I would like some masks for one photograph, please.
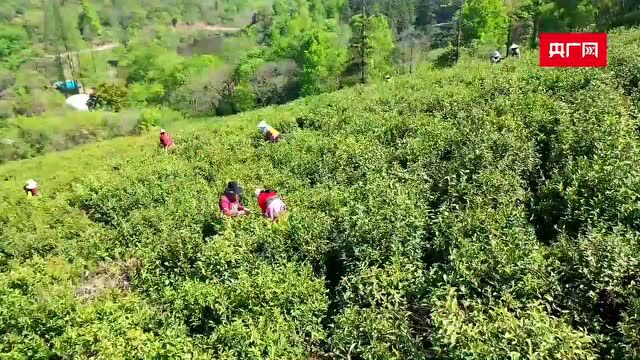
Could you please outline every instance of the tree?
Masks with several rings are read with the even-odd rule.
[[[128,93],[126,88],[120,84],[112,83],[102,83],[96,87],[95,91],[90,96],[87,106],[91,109],[103,109],[111,111],[118,112],[126,106]]]
[[[396,61],[401,67],[403,74],[408,72],[409,74],[413,73],[415,66],[419,59],[421,52],[425,45],[428,45],[427,40],[421,33],[413,29],[409,29],[398,35],[398,45],[396,48],[397,54]]]
[[[613,27],[638,24],[640,21],[640,1],[634,0],[628,0],[624,1],[616,0],[601,0],[593,3],[597,11],[596,23],[600,29],[609,29]]]
[[[535,2],[536,0],[505,0],[505,4],[508,22],[505,43],[507,52],[512,43],[523,42],[526,38],[528,36],[535,38],[536,34],[532,33],[535,27],[533,25],[536,12]]]
[[[327,13],[322,0],[310,0],[310,11],[315,22],[316,21],[320,21],[324,20],[327,16]]]
[[[78,21],[78,27],[82,35],[85,40],[93,40],[95,37],[100,35],[102,31],[102,26],[99,18],[95,10],[89,2],[88,0],[81,0],[82,6],[82,11],[80,14]]]
[[[350,23],[353,35],[350,42],[351,54],[351,67],[358,69],[360,76],[360,80],[363,84],[372,78],[380,78],[391,72],[391,57],[394,46],[393,37],[386,18],[382,15],[369,16],[361,14],[352,17]]]
[[[594,24],[595,23],[596,9],[593,2],[590,0],[577,0],[572,1],[562,0],[552,0],[556,10],[554,15],[558,17],[562,25],[568,30],[574,30],[586,28]]]
[[[464,6],[459,12],[462,22],[461,26],[463,42],[468,43],[476,39],[483,43],[490,43],[497,44],[503,40],[508,26],[505,6],[503,0],[467,0]]]
[[[21,28],[8,25],[0,25],[0,64],[10,69],[16,69],[20,65],[26,61],[27,52],[29,48],[29,39],[27,33]]]
[[[320,28],[316,28],[309,34],[305,44],[302,79],[301,79],[303,95],[311,95],[336,90],[339,84],[339,77],[343,70],[347,59],[347,51],[339,42],[339,35],[334,31],[328,31]]]
[[[416,13],[415,24],[416,28],[422,31],[428,36],[431,34],[432,30],[431,28],[434,23],[435,19],[435,11],[436,7],[435,0],[418,0],[416,4]]]
[[[299,96],[300,92],[300,69],[295,61],[288,59],[283,59],[276,62],[266,63],[258,67],[251,81],[256,97],[256,101],[258,105],[265,106],[273,104],[281,104],[293,100]]]
[[[384,0],[377,4],[376,4],[375,8],[389,19],[391,26],[395,33],[399,34],[411,28],[416,20],[416,0]]]

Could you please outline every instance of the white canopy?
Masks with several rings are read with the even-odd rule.
[[[89,95],[87,94],[76,94],[78,95],[73,95],[66,99],[66,104],[76,110],[81,111],[88,111],[89,109],[87,105],[87,103],[89,99]]]

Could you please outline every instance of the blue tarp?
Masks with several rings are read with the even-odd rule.
[[[79,88],[77,81],[73,80],[67,80],[65,81],[61,81],[54,83],[55,86],[58,90],[66,92],[73,92],[78,90]]]

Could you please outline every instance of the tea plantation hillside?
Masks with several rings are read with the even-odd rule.
[[[510,359],[640,359],[640,144],[637,119],[640,70],[640,31],[628,31],[611,36],[610,66],[606,69],[553,70],[537,68],[535,54],[497,66],[471,61],[452,68],[392,79],[390,83],[362,86],[228,118],[222,122],[171,130],[179,147],[170,155],[157,148],[157,135],[119,139],[0,166],[0,358],[13,359]],[[287,217],[274,225],[260,216],[252,191],[256,186],[279,189],[290,209]],[[241,182],[252,215],[228,220],[219,214],[218,197],[229,179]],[[255,125],[262,119],[288,134],[285,143],[263,143]],[[20,188],[29,177],[41,183],[42,198],[26,198]]]

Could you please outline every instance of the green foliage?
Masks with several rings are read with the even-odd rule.
[[[82,0],[81,3],[82,7],[82,11],[79,17],[79,28],[82,33],[84,38],[89,40],[97,36],[100,36],[102,31],[102,26],[99,18],[95,10],[88,0]]]
[[[391,73],[391,56],[394,46],[393,37],[386,18],[382,15],[369,16],[365,15],[357,15],[351,18],[350,24],[352,28],[351,51],[351,57],[352,67],[358,70],[362,82],[379,79]]]
[[[145,132],[158,125],[161,118],[161,114],[160,110],[152,108],[145,108],[142,112],[137,122],[136,127],[137,132]]]
[[[85,144],[120,136],[131,135],[134,131],[138,114],[134,112],[122,112],[118,114],[111,113],[95,112],[86,113],[70,111],[62,114],[48,113],[35,117],[18,117],[7,120],[4,128],[0,128],[0,138],[12,140],[10,144],[0,144],[0,162],[30,158],[50,152],[68,149],[78,145]]]
[[[235,107],[236,112],[242,112],[251,110],[255,107],[256,103],[256,96],[251,85],[248,83],[241,83],[236,85],[232,96],[232,101]]]
[[[434,66],[438,68],[452,67],[456,63],[457,59],[457,52],[454,47],[450,46],[443,52],[439,55],[437,57],[434,61]]]
[[[100,109],[118,112],[126,106],[128,93],[125,87],[116,83],[103,83],[98,86],[91,95],[87,104],[90,109]]]
[[[637,207],[639,188],[636,83],[620,76],[635,75],[633,60],[623,61],[618,56],[635,56],[636,30],[612,35],[612,65],[606,69],[539,69],[534,54],[496,66],[472,58],[446,70],[420,69],[416,75],[320,95],[219,120],[180,125],[160,109],[147,111],[142,118],[151,125],[167,121],[178,145],[170,154],[158,148],[157,134],[122,138],[0,166],[0,204],[0,353],[7,358],[124,357],[250,358],[477,359],[558,359],[633,358],[638,356],[640,217]],[[259,104],[286,87],[299,65],[292,59],[286,63],[257,61],[233,72],[249,77],[237,82],[228,68],[218,102],[254,92]],[[0,138],[22,139],[34,153],[50,141],[50,119],[24,118],[8,120]],[[251,190],[262,186],[278,190],[289,207],[288,215],[275,223],[263,218]],[[218,209],[218,199],[228,181],[237,180],[245,189],[243,201],[251,213],[243,218],[225,218]],[[54,125],[72,131],[81,123],[100,122],[97,111],[78,115],[64,114]],[[265,143],[255,124],[263,120],[286,134],[286,142]],[[26,197],[21,187],[29,177],[37,180],[43,193],[39,198]],[[289,11],[295,4],[278,0],[277,11]],[[28,78],[19,78],[20,88],[28,89]],[[181,86],[198,85],[193,76]],[[204,58],[204,74],[211,75],[208,63]],[[136,114],[130,121],[132,129],[140,117]],[[130,269],[121,263],[139,264]]]
[[[436,302],[433,320],[438,331],[435,335],[435,349],[443,356],[454,359],[496,359],[513,358],[552,359],[597,359],[596,355],[591,347],[593,340],[585,334],[572,328],[560,320],[549,316],[541,305],[532,304],[522,309],[512,309],[507,306],[494,305],[490,306],[467,302],[459,302],[455,289],[450,289],[445,298]]]
[[[347,51],[340,45],[338,32],[315,29],[310,32],[305,46],[303,65],[303,72],[301,81],[302,85],[302,93],[305,95],[312,95],[337,90],[339,85],[339,76],[343,72],[347,58]]]
[[[21,28],[2,24],[0,27],[0,65],[12,70],[16,69],[27,60],[29,45],[29,39],[27,33]]]
[[[464,41],[468,43],[475,39],[479,40],[482,43],[499,44],[506,37],[507,25],[506,9],[503,0],[467,0],[459,15],[462,19],[462,29]]]

